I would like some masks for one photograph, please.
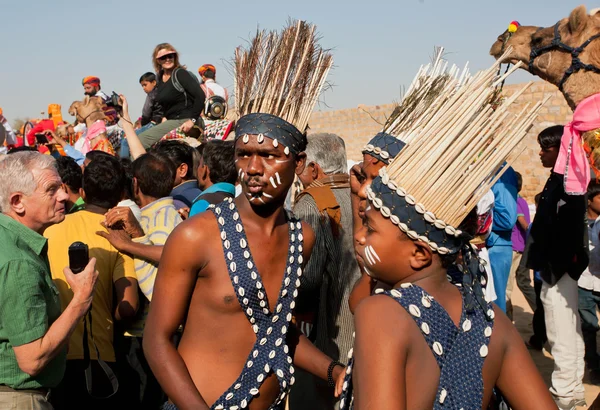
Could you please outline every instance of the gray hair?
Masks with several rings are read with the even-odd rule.
[[[316,133],[307,136],[308,144],[305,152],[307,156],[307,164],[311,162],[317,163],[327,175],[339,173],[347,173],[347,160],[344,140],[336,134],[326,133]]]
[[[33,170],[40,171],[50,169],[56,170],[56,162],[53,157],[35,152],[27,151],[7,155],[3,161],[0,161],[0,212],[7,212],[10,208],[10,196],[17,191],[26,195],[31,195],[36,190],[38,182],[33,174]]]

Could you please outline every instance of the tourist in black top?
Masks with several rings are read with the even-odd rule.
[[[205,95],[201,88],[197,79],[189,72],[180,65],[177,51],[170,44],[162,43],[155,47],[153,55],[153,62],[157,75],[157,92],[156,96],[158,103],[162,106],[166,120],[160,124],[147,130],[139,135],[140,140],[146,150],[169,132],[180,127],[185,134],[194,126],[204,108]],[[177,90],[176,82],[181,87],[182,91]]]

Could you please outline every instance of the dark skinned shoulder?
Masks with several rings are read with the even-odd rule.
[[[199,270],[207,264],[211,253],[208,245],[213,241],[217,240],[220,248],[220,241],[219,230],[216,218],[212,212],[206,211],[192,217],[179,224],[170,234],[165,246],[169,248],[169,245],[179,248],[184,247],[193,251],[196,256],[197,266]]]

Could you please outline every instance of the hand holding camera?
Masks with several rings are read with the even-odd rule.
[[[86,312],[90,308],[96,283],[98,278],[98,271],[95,269],[96,265],[96,258],[89,259],[89,254],[87,245],[80,242],[75,242],[69,248],[69,267],[64,268],[63,272],[66,280],[73,292],[73,297],[72,301],[77,304]]]

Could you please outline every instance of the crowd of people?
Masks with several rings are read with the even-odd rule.
[[[460,402],[453,395],[460,387],[475,389],[463,394],[474,409],[507,403],[514,409],[572,409],[585,403],[584,372],[587,367],[593,380],[600,380],[600,359],[596,344],[600,298],[600,260],[596,248],[600,238],[600,183],[590,182],[587,197],[567,194],[562,175],[552,172],[534,207],[519,195],[524,179],[509,166],[458,228],[469,236],[455,235],[456,249],[478,248],[485,299],[470,300],[447,277],[462,274],[471,254],[434,252],[425,233],[399,234],[394,206],[386,218],[383,174],[407,144],[383,132],[368,140],[360,162],[349,167],[344,139],[332,133],[303,134],[278,117],[257,113],[238,118],[232,134],[229,121],[214,117],[215,104],[227,103],[228,91],[216,82],[216,68],[208,63],[198,69],[200,80],[181,63],[176,49],[164,42],[152,54],[154,69],[138,79],[147,97],[139,121],[132,120],[126,96],[103,93],[97,76],[82,79],[86,99],[70,107],[75,125],[49,117],[21,136],[0,116],[7,135],[0,159],[0,409],[8,409],[292,409],[345,409],[352,398],[354,408],[446,408]],[[532,335],[525,345],[511,323],[515,282],[533,311]],[[542,166],[553,169],[559,155],[563,125],[544,129],[538,136]],[[551,351],[555,364],[549,393],[526,348]],[[468,368],[477,361],[482,378],[463,379],[453,374],[463,361]],[[73,243],[85,243],[87,265],[75,271]],[[454,344],[477,345],[477,358],[449,354]],[[206,138],[208,125],[219,130]],[[484,307],[472,314],[471,303]]]

